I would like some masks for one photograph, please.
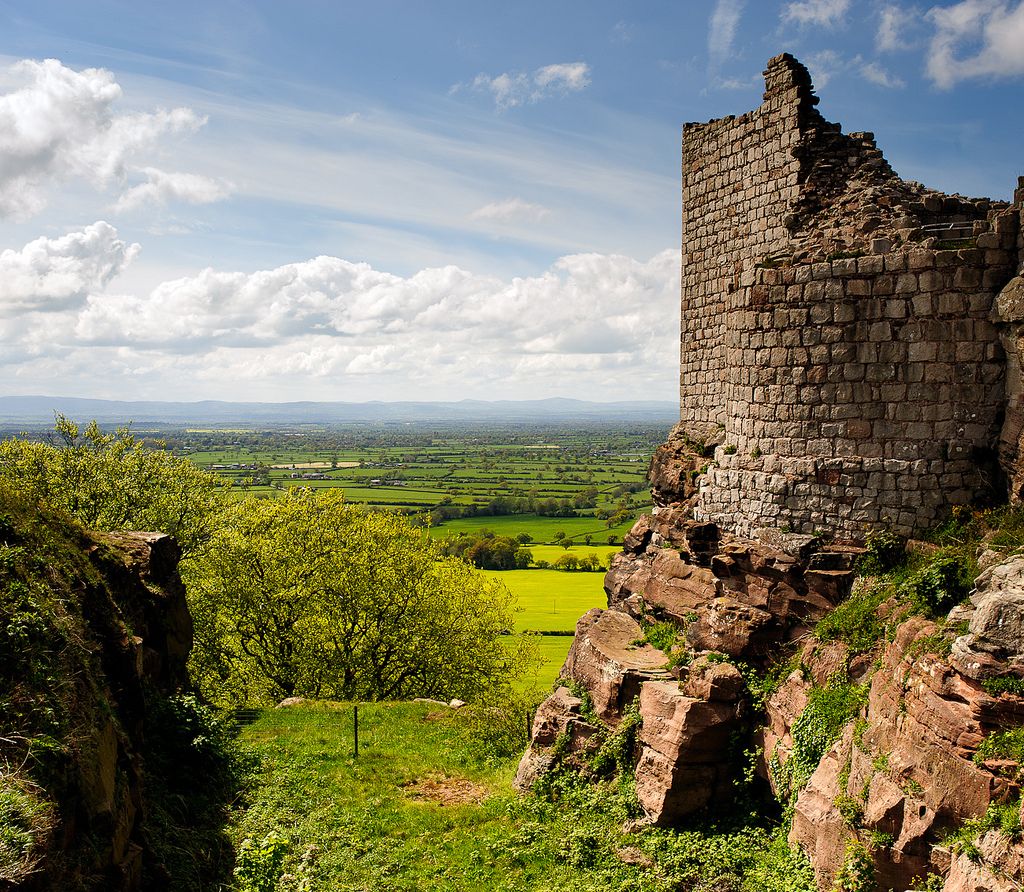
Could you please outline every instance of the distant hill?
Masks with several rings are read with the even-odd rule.
[[[508,400],[493,401],[467,400],[448,402],[286,402],[280,403],[205,401],[192,402],[124,401],[48,396],[0,396],[0,424],[50,424],[56,411],[77,420],[96,420],[108,424],[134,422],[178,424],[314,424],[436,422],[522,422],[643,421],[672,423],[678,419],[678,405],[667,401],[625,401],[604,403],[562,398],[514,401]]]

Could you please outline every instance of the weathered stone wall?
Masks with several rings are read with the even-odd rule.
[[[788,55],[769,61],[764,105],[748,115],[684,128],[681,425],[694,441],[715,434],[721,443],[702,481],[693,514],[744,535],[769,525],[858,536],[882,524],[907,534],[936,524],[951,507],[989,496],[1002,487],[995,458],[1006,406],[1006,359],[993,311],[996,295],[1017,274],[1021,256],[1021,192],[1013,204],[937,194],[895,176],[867,133],[847,135],[818,115],[806,70]]]
[[[812,110],[809,77],[803,67],[783,56],[768,64],[764,102],[757,110],[737,118],[729,117],[704,124],[688,123],[683,129],[682,191],[683,197],[682,255],[682,288],[683,294],[681,374],[681,419],[696,436],[703,437],[722,420],[722,375],[726,364],[724,318],[726,293],[735,285],[746,258],[767,256],[784,246],[790,236],[782,220],[799,195],[799,162],[793,152],[801,130],[800,118]]]

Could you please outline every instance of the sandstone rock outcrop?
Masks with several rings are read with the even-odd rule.
[[[719,664],[704,668],[704,672],[692,671],[683,688],[676,682],[647,682],[640,688],[639,711],[643,723],[639,738],[639,755],[635,771],[637,796],[641,806],[654,823],[668,825],[715,802],[727,800],[736,774],[736,761],[732,738],[740,730],[742,679],[735,667]]]
[[[616,725],[626,709],[637,698],[644,680],[668,678],[666,654],[643,642],[644,631],[632,617],[620,612],[592,609],[578,621],[574,640],[563,667],[563,674],[587,690],[597,716],[610,726]]]
[[[0,546],[7,556],[0,574],[5,589],[40,592],[33,613],[33,630],[18,653],[5,650],[0,659],[0,689],[5,705],[4,728],[0,735],[0,758],[29,772],[43,764],[41,775],[27,778],[52,811],[53,821],[39,843],[45,846],[36,869],[12,880],[11,889],[98,889],[127,892],[160,886],[161,868],[154,856],[152,828],[147,823],[147,754],[155,732],[151,725],[153,702],[187,688],[186,662],[192,643],[193,628],[177,566],[180,553],[172,537],[151,533],[87,534],[42,510],[12,502],[0,504]],[[48,746],[29,758],[19,748],[43,732]],[[14,603],[7,596],[0,610],[6,616]]]
[[[688,519],[677,506],[655,509],[650,517],[642,517],[624,540],[624,551],[614,558],[605,582],[610,607],[650,621],[668,620],[685,629],[688,643],[697,650],[717,651],[741,659],[761,661],[781,643],[797,639],[847,594],[854,578],[852,554],[848,551],[826,551],[814,537],[793,537],[765,532],[761,542],[728,535],[715,525]]]

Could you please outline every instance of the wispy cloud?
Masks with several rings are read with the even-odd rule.
[[[819,89],[824,88],[838,72],[844,68],[846,64],[842,56],[834,50],[824,50],[807,55],[806,64],[815,87]]]
[[[176,172],[168,172],[150,166],[141,170],[147,181],[134,186],[124,192],[113,206],[113,210],[118,213],[134,210],[149,204],[163,205],[173,201],[191,204],[206,204],[221,200],[230,194],[231,186],[226,182],[195,174]]]
[[[550,209],[542,205],[527,202],[517,197],[487,204],[474,211],[471,215],[471,219],[503,222],[508,221],[538,221],[550,215]]]
[[[947,89],[964,80],[1012,78],[1024,75],[1024,1],[1013,4],[999,0],[963,0],[951,6],[931,8],[926,17],[934,27],[926,63],[926,74],[938,87]],[[972,54],[968,48],[975,48]]]
[[[783,22],[793,22],[802,26],[815,25],[831,29],[843,23],[846,14],[851,4],[851,0],[793,0],[783,6],[781,14]]]
[[[717,0],[709,22],[708,45],[708,53],[711,67],[716,70],[727,57],[731,54],[744,5],[746,0]]]
[[[502,73],[494,76],[483,73],[476,76],[468,86],[474,90],[491,94],[497,107],[501,110],[581,91],[590,85],[591,68],[583,62],[548,64],[529,73],[518,72]],[[466,84],[455,84],[450,92],[459,92]]]
[[[906,86],[905,82],[900,78],[892,74],[877,61],[863,61],[858,58],[857,63],[859,72],[863,78],[878,86],[891,89],[900,89]]]
[[[834,50],[824,50],[809,55],[806,61],[815,86],[819,88],[825,87],[832,79],[841,74],[853,75],[880,87],[891,89],[899,89],[906,86],[903,80],[890,72],[878,60],[866,60],[859,54],[849,58]]]
[[[912,45],[907,35],[918,26],[921,16],[920,10],[905,8],[891,3],[882,7],[879,11],[879,20],[876,34],[875,47],[878,52],[893,52],[909,49]]]

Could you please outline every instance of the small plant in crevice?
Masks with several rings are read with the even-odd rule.
[[[596,712],[590,692],[581,684],[573,679],[564,680],[565,685],[573,695],[582,701],[580,712],[583,718],[589,723],[600,726],[602,724],[599,717]]]
[[[639,704],[635,702],[628,707],[615,731],[607,736],[596,753],[591,756],[588,761],[589,766],[598,776],[610,776],[618,773],[622,777],[634,768],[637,738],[642,725],[642,718],[639,711]]]
[[[872,585],[861,585],[844,601],[818,623],[814,630],[815,637],[820,641],[839,641],[845,644],[854,655],[870,650],[884,635],[885,627],[878,615],[878,609],[889,593],[885,585],[876,583]]]
[[[847,844],[844,860],[834,880],[833,892],[874,892],[875,886],[875,868],[869,852],[866,846],[858,840],[854,839]]]
[[[984,690],[989,694],[993,696],[998,696],[1004,693],[1024,697],[1024,678],[1013,676],[1001,676],[997,677],[984,679],[981,683]]]

